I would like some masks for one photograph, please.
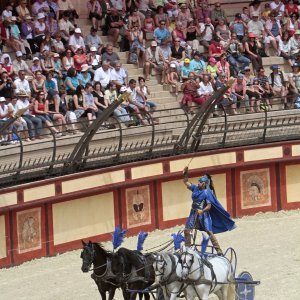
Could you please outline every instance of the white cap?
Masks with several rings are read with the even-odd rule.
[[[120,93],[121,91],[122,93],[127,91],[128,90],[126,86],[122,86],[120,89]]]
[[[75,31],[75,33],[82,33],[80,28],[76,28]]]
[[[0,102],[6,102],[6,99],[4,97],[0,97]]]
[[[176,68],[176,64],[172,63],[170,65],[171,68]]]
[[[61,56],[57,53],[55,53],[54,52],[53,57],[59,57]]]
[[[44,13],[38,13],[37,18],[37,19],[41,19],[46,17],[45,16]]]
[[[97,48],[93,46],[90,48],[90,51],[97,51]]]
[[[11,19],[11,21],[16,21],[17,20],[16,16],[12,16]]]
[[[40,59],[37,57],[32,57],[34,58],[31,60],[35,61]]]
[[[16,57],[22,57],[23,55],[21,51],[17,51],[16,53]]]

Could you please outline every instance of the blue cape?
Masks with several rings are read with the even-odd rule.
[[[212,221],[212,230],[214,234],[220,233],[234,229],[236,227],[235,222],[231,219],[230,215],[223,207],[209,188],[206,189],[207,198],[211,204],[211,208],[209,211]]]

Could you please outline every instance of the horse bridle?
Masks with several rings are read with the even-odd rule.
[[[188,253],[187,251],[185,252],[181,255],[182,265],[182,267],[183,269],[187,269],[187,275],[191,274],[190,273],[190,271],[194,262],[194,255],[190,253]],[[191,263],[189,267],[187,261],[187,256],[191,257]],[[184,255],[184,259],[183,257]]]
[[[90,269],[93,263],[95,256],[95,251],[94,246],[95,245],[91,244],[91,248],[88,243],[87,245],[84,246],[84,249],[81,253],[80,258],[82,258],[84,264],[85,262],[88,266],[89,271],[91,271],[91,269]],[[87,250],[90,255],[90,259],[88,261],[83,255],[83,251],[86,250]]]

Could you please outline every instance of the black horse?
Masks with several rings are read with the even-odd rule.
[[[135,300],[138,293],[131,293],[127,292],[126,293],[127,289],[132,290],[143,290],[151,286],[154,282],[155,277],[155,273],[153,267],[153,263],[154,259],[153,255],[149,254],[145,255],[137,251],[124,248],[120,248],[112,258],[112,271],[117,277],[117,279],[122,285],[124,299],[129,300]],[[144,295],[145,300],[151,299],[149,293],[139,293],[139,299],[141,300]]]
[[[104,249],[101,244],[89,242],[87,244],[82,240],[83,248],[80,256],[83,260],[81,269],[84,273],[91,271],[92,264],[93,266],[91,277],[97,285],[100,294],[102,298],[102,300],[106,300],[106,292],[109,292],[108,300],[112,300],[115,294],[116,287],[119,287],[117,283],[114,279],[114,275],[111,273],[111,269],[109,265],[112,257],[114,254]]]

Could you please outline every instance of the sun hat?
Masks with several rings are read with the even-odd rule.
[[[156,41],[152,41],[151,44],[151,46],[156,47],[157,46],[157,42]]]
[[[171,68],[176,68],[176,64],[172,63],[170,65]]]
[[[16,16],[12,16],[11,19],[11,21],[17,21],[17,20]]]
[[[128,90],[126,86],[122,86],[120,89],[121,94],[122,93],[127,92],[127,90]]]
[[[59,57],[61,56],[57,53],[54,53],[53,56],[54,58]]]
[[[32,61],[35,61],[40,59],[37,57],[33,57]]]
[[[294,34],[297,35],[299,35],[300,34],[300,30],[298,30],[300,29],[296,30]]]
[[[74,32],[77,33],[82,33],[80,28],[77,27]]]
[[[91,52],[96,52],[97,50],[98,49],[94,46],[93,45],[90,49]]]
[[[19,90],[19,93],[18,91],[17,96],[22,97],[27,97],[28,95],[26,91],[24,90]]]
[[[250,32],[248,34],[248,38],[256,38],[256,35],[254,33]]]
[[[253,12],[252,15],[252,17],[258,17],[259,15],[259,13],[255,12]]]
[[[0,97],[0,102],[6,102],[6,99],[4,97]]]
[[[239,74],[237,77],[237,79],[244,79],[244,75],[243,74]]]
[[[16,53],[16,57],[22,57],[23,55],[24,54],[20,51],[17,51]]]
[[[184,59],[184,63],[190,63],[190,59],[186,58]]]
[[[37,18],[38,20],[44,18],[45,18],[45,17],[44,13],[38,13]]]
[[[88,68],[90,68],[88,64],[83,64],[81,67],[81,72],[85,72],[86,71],[90,69]]]

